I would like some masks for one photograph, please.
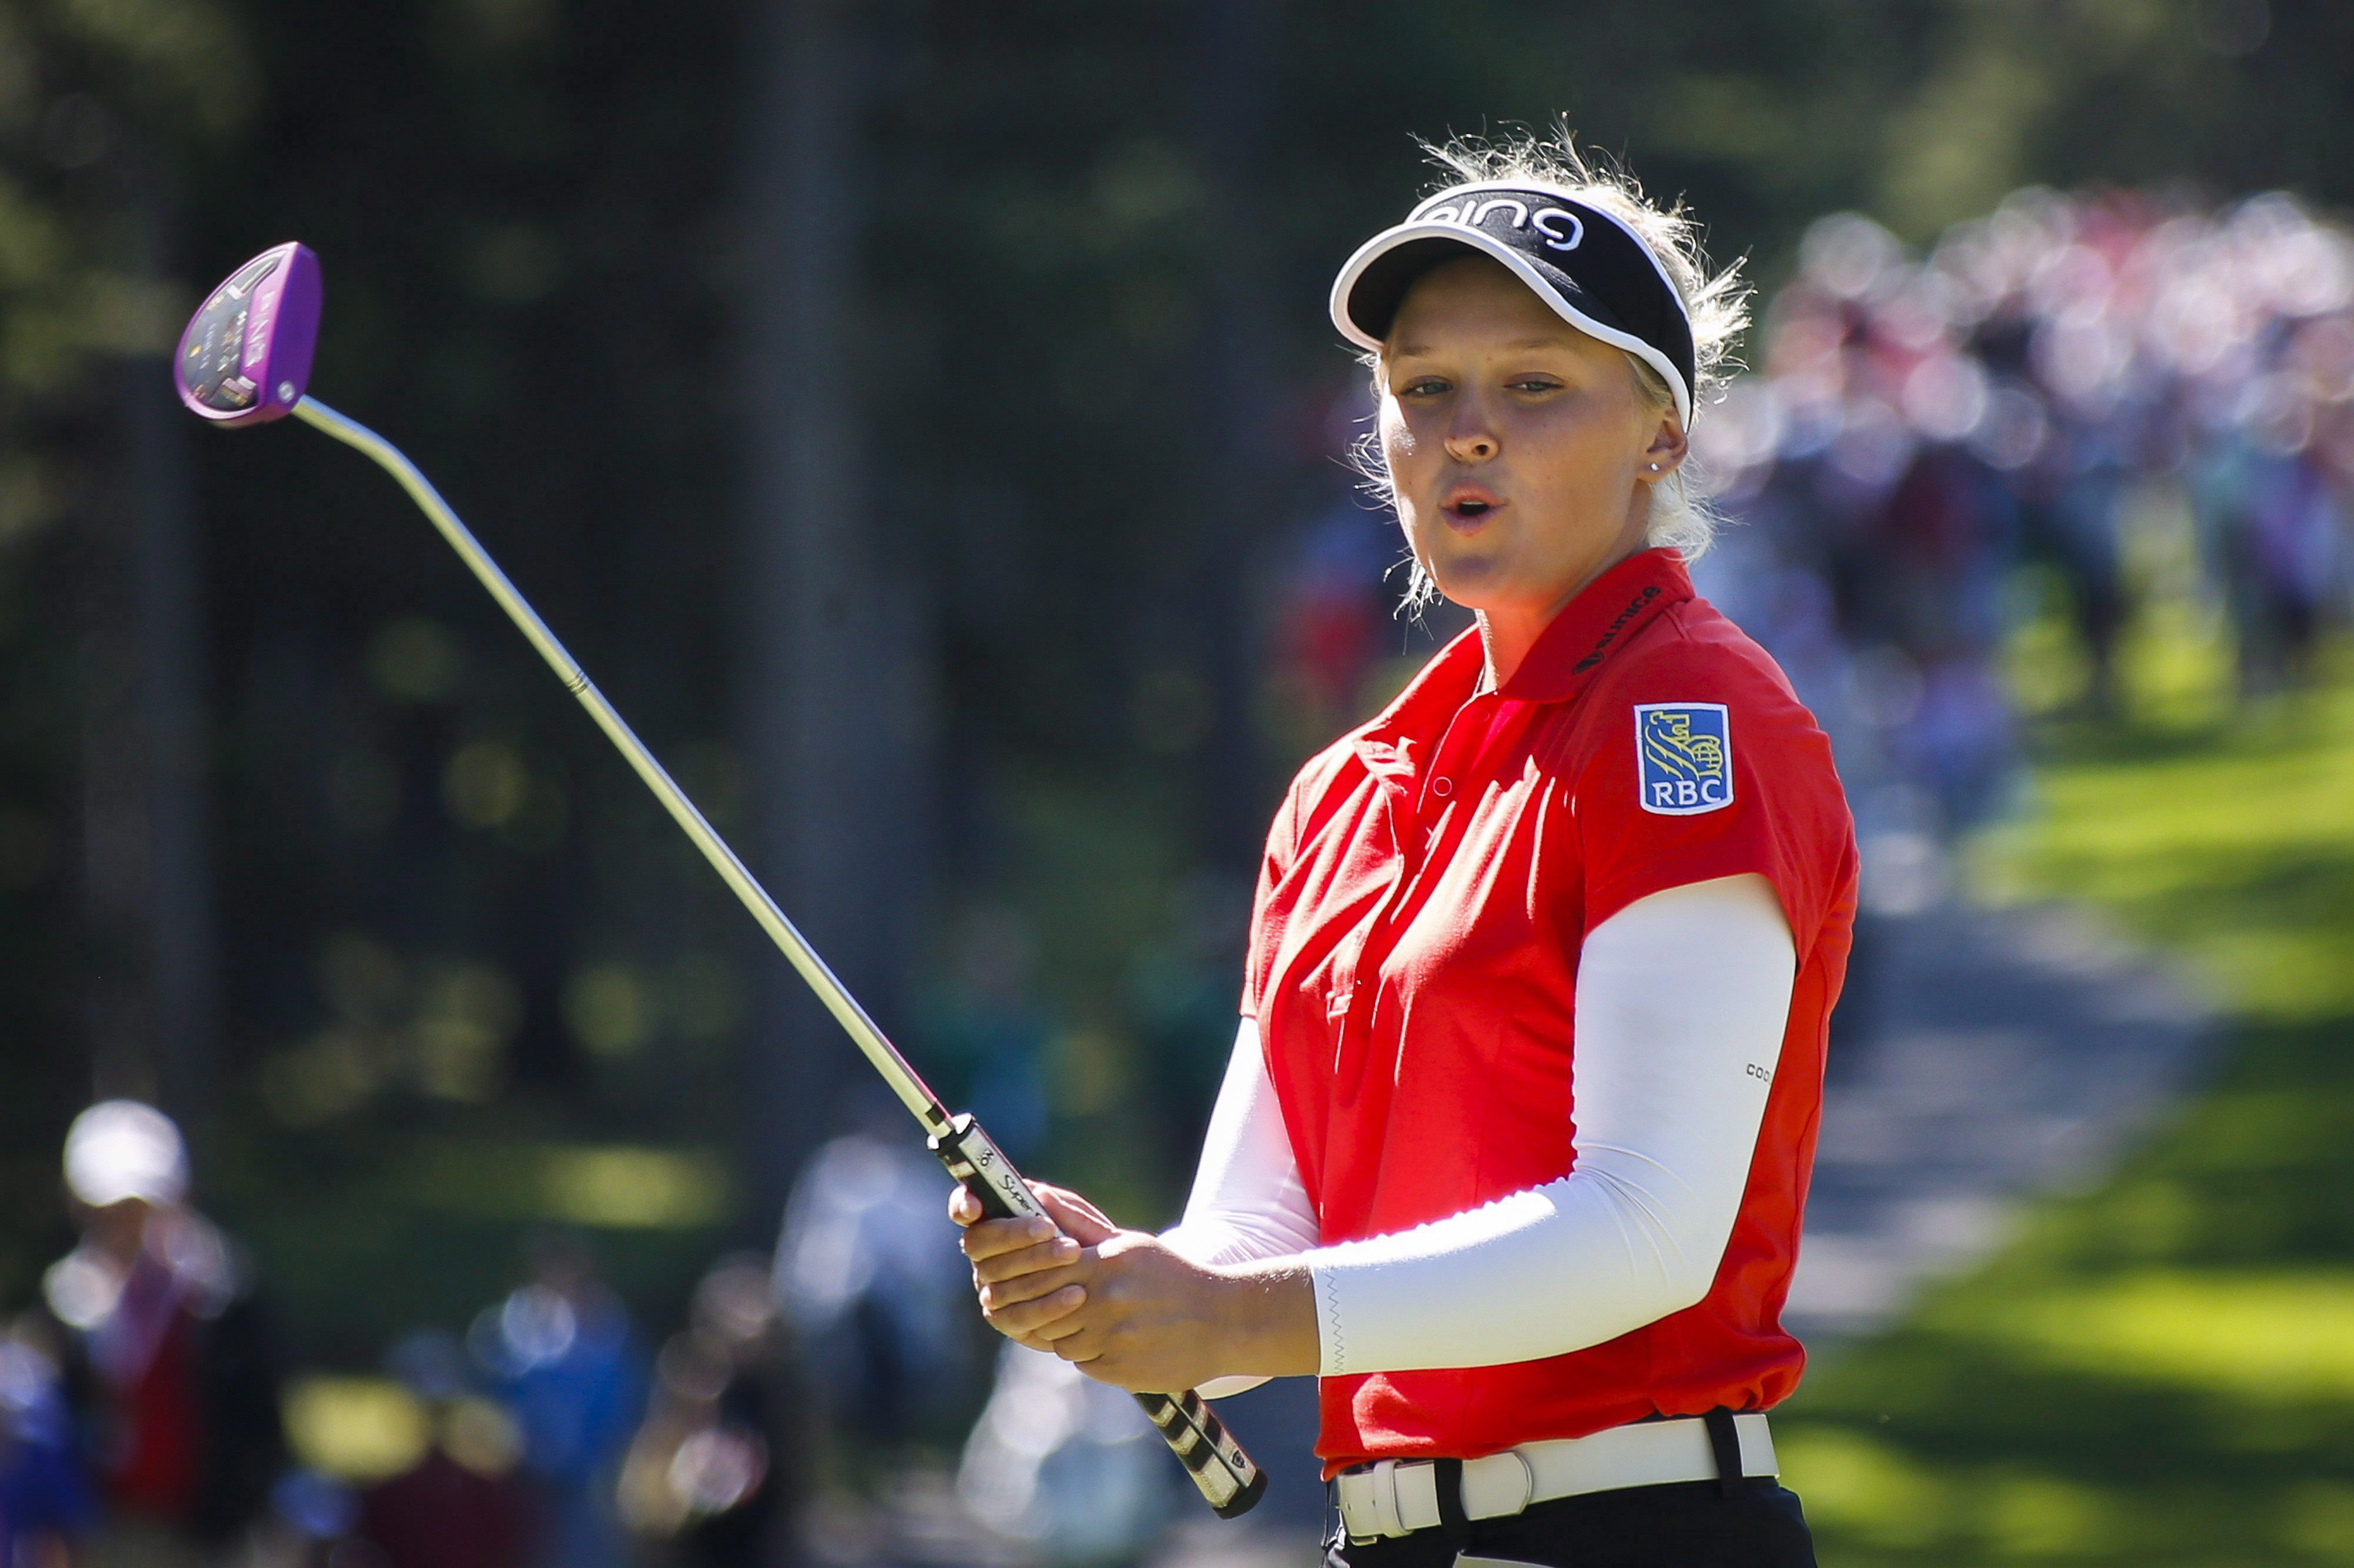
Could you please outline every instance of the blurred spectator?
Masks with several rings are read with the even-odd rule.
[[[73,1560],[72,1550],[91,1527],[94,1506],[89,1478],[74,1441],[54,1348],[42,1345],[44,1325],[34,1321],[0,1340],[0,1568],[64,1568]]]
[[[89,1107],[72,1124],[64,1153],[69,1204],[83,1238],[44,1278],[45,1300],[61,1332],[67,1390],[103,1500],[99,1561],[165,1564],[215,1562],[259,1520],[285,1459],[277,1373],[263,1319],[250,1293],[241,1256],[219,1230],[186,1203],[190,1173],[181,1133],[167,1117],[143,1103],[114,1099]]]
[[[1402,553],[1397,531],[1369,513],[1364,497],[1352,493],[1337,500],[1304,526],[1295,558],[1280,577],[1276,659],[1299,736],[1316,745],[1365,718],[1368,683],[1385,650],[1395,653],[1401,641],[1386,613],[1384,582]]]
[[[957,1482],[959,1496],[976,1520],[1054,1565],[1132,1563],[1155,1541],[1171,1506],[1176,1482],[1161,1446],[1127,1393],[1090,1380],[1061,1359],[1007,1341],[1000,1350],[995,1388],[965,1447]]]
[[[781,1339],[767,1259],[739,1255],[715,1265],[695,1290],[688,1327],[665,1344],[658,1358],[654,1397],[622,1470],[620,1497],[624,1519],[642,1534],[675,1541],[684,1562],[711,1568],[748,1568],[779,1560],[786,1528],[799,1509],[810,1467],[800,1431],[805,1410]]]
[[[621,1457],[641,1414],[643,1396],[642,1361],[620,1298],[600,1280],[585,1245],[572,1236],[551,1234],[535,1239],[526,1251],[531,1280],[479,1316],[470,1332],[470,1345],[512,1414],[522,1436],[523,1471],[541,1500],[540,1560],[551,1568],[613,1568],[626,1560],[626,1546],[613,1501]]]
[[[923,1022],[927,1060],[943,1071],[938,1087],[949,1101],[972,1112],[1017,1163],[1036,1150],[1046,1131],[1048,1110],[1043,1064],[1049,1023],[1033,988],[1034,944],[1028,926],[1017,910],[987,905],[964,916],[954,937],[944,982],[926,1001]]]
[[[517,1473],[519,1438],[513,1425],[495,1406],[468,1395],[462,1350],[453,1338],[431,1330],[404,1337],[388,1356],[391,1372],[415,1396],[427,1417],[430,1436],[424,1453],[409,1470],[369,1488],[360,1499],[355,1534],[375,1549],[366,1560],[386,1568],[516,1568],[537,1556],[531,1531],[530,1501]]]
[[[2243,689],[2257,693],[2299,683],[2306,677],[2313,644],[2342,579],[2345,549],[2341,498],[2313,431],[2313,413],[2292,378],[2275,375],[2246,391],[2243,418],[2210,434],[2197,473],[2195,493],[2219,558],[2225,601],[2242,631],[2238,661]]]
[[[790,1198],[775,1263],[777,1294],[832,1428],[854,1439],[885,1448],[904,1442],[957,1413],[964,1396],[971,1354],[969,1271],[946,1210],[947,1179],[909,1136],[896,1100],[865,1101],[869,1129],[837,1139],[816,1152]]]
[[[365,1546],[356,1546],[349,1538],[358,1512],[352,1491],[339,1480],[313,1470],[297,1468],[282,1476],[272,1490],[268,1517],[249,1548],[237,1558],[238,1568],[371,1568]]]

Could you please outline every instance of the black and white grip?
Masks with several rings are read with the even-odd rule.
[[[1140,1393],[1134,1396],[1219,1518],[1231,1519],[1245,1513],[1259,1500],[1267,1486],[1266,1477],[1198,1393],[1189,1390],[1174,1395]],[[980,1201],[986,1218],[1051,1217],[1023,1179],[968,1112],[954,1117],[948,1133],[930,1138],[928,1146],[952,1176]]]

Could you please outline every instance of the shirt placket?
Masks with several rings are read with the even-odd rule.
[[[1384,819],[1399,869],[1342,967],[1337,968],[1333,1015],[1341,1029],[1341,1053],[1347,1056],[1352,1041],[1369,1026],[1377,986],[1364,981],[1379,972],[1406,920],[1418,905],[1418,893],[1426,869],[1444,861],[1443,848],[1468,819],[1488,741],[1496,732],[1497,694],[1476,694],[1455,713],[1426,767],[1383,779]]]
[[[1399,861],[1410,835],[1400,824],[1401,814],[1410,809],[1413,769],[1405,747],[1381,741],[1362,742],[1358,751],[1374,783],[1373,824],[1384,841],[1393,874],[1372,919],[1361,921],[1341,941],[1329,964],[1325,1012],[1333,1030],[1333,1059],[1337,1068],[1347,1061],[1352,1042],[1345,1026],[1355,999],[1361,958],[1380,911],[1395,894],[1402,869]]]

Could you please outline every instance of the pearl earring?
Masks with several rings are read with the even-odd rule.
[[[1656,462],[1649,464],[1649,471],[1655,472],[1659,472],[1660,465]]]

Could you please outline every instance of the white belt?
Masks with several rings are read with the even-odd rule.
[[[1461,1500],[1464,1516],[1479,1520],[1517,1514],[1533,1503],[1623,1488],[1716,1479],[1720,1474],[1703,1419],[1691,1417],[1625,1425],[1578,1438],[1534,1442],[1462,1463]],[[1441,1523],[1437,1467],[1434,1461],[1384,1460],[1336,1477],[1337,1503],[1344,1527],[1352,1542],[1401,1535]],[[1766,1414],[1747,1413],[1734,1416],[1744,1477],[1768,1477],[1779,1474]]]

